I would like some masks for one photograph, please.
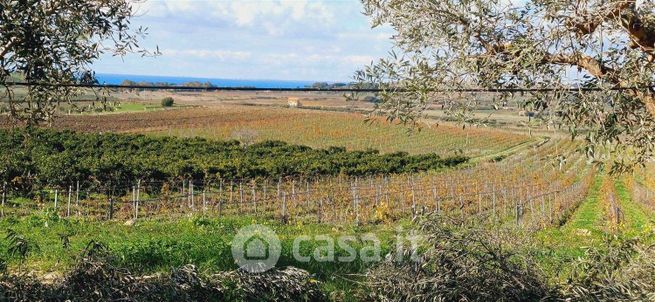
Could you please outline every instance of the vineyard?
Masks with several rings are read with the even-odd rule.
[[[192,263],[202,271],[220,273],[237,269],[231,254],[231,241],[237,229],[259,223],[273,228],[282,242],[282,256],[277,265],[296,267],[315,274],[323,292],[342,294],[352,301],[351,290],[368,290],[356,281],[335,281],[331,276],[360,276],[381,263],[364,263],[361,255],[348,263],[325,262],[314,259],[304,263],[293,257],[296,236],[327,234],[331,236],[373,234],[380,238],[381,253],[392,253],[397,230],[438,217],[448,217],[446,229],[481,225],[486,230],[510,231],[524,257],[534,257],[554,285],[573,276],[574,264],[585,256],[586,247],[598,245],[606,234],[640,235],[651,230],[655,182],[651,166],[636,170],[633,175],[613,176],[588,162],[580,151],[581,141],[551,137],[533,137],[487,129],[464,129],[443,125],[408,134],[404,128],[382,122],[372,125],[363,124],[360,114],[315,112],[316,118],[303,120],[304,111],[276,109],[264,117],[256,114],[260,108],[231,107],[228,112],[198,109],[63,117],[62,128],[79,130],[28,129],[0,130],[1,183],[0,223],[7,241],[0,240],[0,259],[7,259],[11,270],[62,272],[76,266],[80,253],[92,245],[103,247],[112,255],[111,264],[148,276]],[[28,245],[23,259],[9,249],[14,242]],[[318,236],[304,243],[301,249],[323,248]],[[379,135],[365,141],[354,139],[372,135],[367,130]],[[311,147],[288,142],[311,142]],[[336,254],[344,254],[342,247],[336,247]],[[358,242],[355,247],[363,249],[366,243]],[[377,144],[383,152],[370,149]],[[171,122],[170,131],[161,129]]]
[[[161,1],[116,0],[0,1],[0,302],[93,301],[293,301],[320,302],[655,301],[655,0],[549,1],[301,0]]]
[[[476,166],[438,172],[433,169],[455,166],[465,160],[457,158],[441,160],[437,157],[417,156],[404,158],[400,155],[378,155],[371,153],[364,157],[359,153],[337,153],[342,155],[357,154],[345,167],[334,170],[316,169],[318,159],[310,157],[315,173],[309,174],[277,169],[270,171],[285,171],[280,174],[266,173],[247,178],[231,177],[223,170],[213,172],[210,177],[200,172],[213,169],[198,169],[198,173],[167,173],[165,169],[145,174],[153,168],[142,163],[134,164],[142,170],[123,171],[120,167],[130,166],[129,157],[119,157],[125,149],[139,157],[154,157],[142,152],[150,148],[173,154],[158,138],[112,136],[107,140],[95,136],[45,131],[36,136],[48,137],[40,145],[58,145],[60,140],[76,146],[101,145],[116,154],[124,166],[111,166],[111,179],[97,174],[84,174],[88,166],[71,164],[64,170],[54,162],[72,162],[53,157],[52,170],[41,170],[33,176],[43,181],[36,181],[32,190],[34,198],[17,198],[19,184],[14,176],[13,186],[4,186],[2,214],[22,216],[45,210],[67,217],[75,216],[95,220],[117,219],[130,220],[159,217],[179,217],[194,214],[216,217],[244,215],[278,219],[284,222],[348,223],[363,224],[388,222],[405,217],[412,217],[429,212],[441,212],[468,218],[490,218],[500,222],[510,222],[531,228],[563,223],[585,197],[595,173],[575,151],[577,142],[568,140],[554,140],[544,141],[498,162],[483,163]],[[194,146],[189,152],[202,159],[201,154],[218,154],[227,150],[264,157],[268,163],[275,163],[273,154],[286,154],[297,149],[288,145],[279,145],[284,149],[274,149],[265,156],[262,147],[272,145],[266,143],[250,146],[245,152],[231,144],[204,145],[202,140],[166,140],[185,154],[184,146]],[[568,154],[567,161],[555,162],[555,154]],[[87,151],[89,158],[103,158],[107,156]],[[320,158],[331,154],[300,148],[302,152],[319,152]],[[296,161],[287,167],[305,167]],[[78,158],[82,154],[70,154],[71,158]],[[365,165],[369,170],[363,170],[357,165]],[[390,160],[399,157],[397,164]],[[297,159],[302,153],[291,155]],[[371,165],[371,161],[385,164]],[[90,169],[96,173],[104,170]]]
[[[137,133],[161,136],[200,137],[216,140],[229,140],[236,139],[248,144],[270,140],[275,140],[322,149],[333,147],[344,147],[349,150],[361,150],[374,149],[383,153],[404,152],[415,154],[435,153],[441,155],[462,154],[471,157],[494,154],[532,141],[530,137],[520,134],[476,127],[468,127],[464,129],[460,126],[446,125],[432,126],[424,125],[423,129],[411,131],[407,127],[376,119],[371,123],[366,123],[363,114],[268,107],[258,107],[238,105],[221,105],[202,108],[106,115],[79,115],[63,116],[56,124],[58,128],[89,132],[102,132]],[[0,127],[8,127],[9,123],[0,116]]]

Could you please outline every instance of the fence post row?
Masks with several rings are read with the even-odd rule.
[[[231,212],[260,214],[269,212],[277,207],[276,202],[280,202],[282,218],[286,222],[291,216],[296,217],[301,215],[305,218],[315,217],[319,223],[331,220],[348,220],[357,224],[366,223],[385,200],[392,215],[401,214],[409,216],[410,206],[412,219],[433,208],[437,213],[449,212],[455,215],[460,214],[463,221],[469,217],[491,217],[495,220],[510,218],[515,214],[517,225],[552,222],[563,208],[571,206],[574,199],[588,189],[587,182],[578,182],[562,188],[559,182],[549,185],[539,184],[513,185],[508,177],[489,181],[482,180],[467,182],[458,177],[436,177],[416,178],[412,175],[391,178],[385,177],[362,179],[341,177],[323,182],[320,178],[312,180],[314,187],[307,179],[279,179],[277,183],[249,181],[238,183],[238,197],[233,195],[237,192],[236,182],[230,181],[229,202],[227,191],[223,192],[223,180],[221,180],[218,192],[205,182],[202,188],[202,213],[209,211],[213,214],[218,206],[218,217]],[[66,210],[61,209],[61,214],[70,217],[76,205],[78,217],[84,211],[94,212],[84,201],[90,194],[80,196],[80,181],[68,183]],[[142,180],[137,180],[132,187],[133,220],[159,213],[160,207],[158,203],[151,207],[147,205],[144,213],[140,213],[141,190],[147,190],[148,186],[142,187]],[[186,194],[172,199],[181,201],[176,207],[177,211],[188,211],[187,205],[194,212],[201,211],[195,207],[195,180],[184,179],[181,188]],[[8,195],[7,182],[2,185],[2,199],[0,215],[4,217]],[[62,187],[53,187],[55,212],[60,210],[60,191],[66,188]],[[109,195],[109,219],[114,219],[114,192]],[[623,212],[613,200],[617,224],[621,222]],[[129,188],[119,187],[119,202],[129,194]],[[636,194],[642,199],[649,191],[640,187],[635,189]],[[484,177],[486,172],[472,171],[470,177]],[[268,194],[268,183],[276,187],[276,195]],[[123,205],[119,204],[118,213],[124,213]],[[332,206],[332,210],[324,208],[326,202]],[[161,202],[154,196],[152,202]],[[539,201],[541,205],[541,217],[539,213]],[[143,202],[151,202],[147,197]]]

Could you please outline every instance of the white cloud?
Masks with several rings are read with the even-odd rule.
[[[251,52],[241,51],[216,50],[196,49],[185,49],[181,50],[173,49],[166,49],[162,51],[162,55],[165,56],[188,57],[217,59],[225,61],[232,60],[246,60],[251,58],[252,54]]]
[[[142,45],[149,48],[158,45],[163,52],[162,56],[151,60],[135,57],[127,58],[123,63],[119,59],[103,58],[97,65],[97,72],[109,72],[233,78],[259,78],[297,80],[335,80],[342,81],[350,79],[355,70],[386,54],[390,48],[391,29],[385,27],[370,29],[368,18],[361,14],[361,3],[357,0],[150,0],[138,6],[139,17],[133,20],[133,26],[149,27],[149,35]]]
[[[246,2],[240,2],[234,1],[230,8],[232,13],[235,18],[236,24],[240,26],[244,26],[252,24],[260,9],[262,4],[250,1]]]
[[[282,7],[284,7],[290,9],[292,19],[296,20],[300,20],[306,16],[305,11],[305,10],[307,6],[307,1],[289,0],[282,0],[281,3]]]
[[[292,0],[243,0],[221,1],[195,0],[150,0],[137,5],[138,11],[153,17],[178,17],[182,15],[190,15],[197,21],[210,18],[216,18],[230,22],[239,27],[261,26],[265,24],[275,23],[283,25],[291,23],[302,23],[319,22],[325,24],[333,23],[335,14],[324,1]]]

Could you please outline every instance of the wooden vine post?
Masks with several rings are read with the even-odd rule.
[[[67,217],[70,217],[71,202],[72,196],[72,185],[69,185],[68,195],[67,206]]]
[[[282,192],[282,200],[281,207],[282,205],[281,214],[281,218],[282,222],[286,224],[288,222],[287,205],[287,199],[286,192]]]
[[[132,186],[132,201],[133,211],[134,211],[132,215],[133,215],[133,219],[137,218],[136,217],[136,186]]]
[[[140,194],[141,184],[141,180],[138,180],[137,185],[136,197],[135,204],[135,220],[138,219],[139,215],[139,210]]]
[[[359,198],[357,190],[357,180],[355,180],[354,184],[351,184],[351,187],[353,199],[352,207],[353,205],[353,213],[355,216],[355,221],[356,225],[360,225],[359,208],[358,210],[359,204]]]
[[[55,212],[57,211],[58,203],[58,189],[55,189],[54,202],[54,208]]]
[[[206,194],[206,190],[203,190],[202,195],[203,209],[203,213],[206,213],[207,209],[207,203]]]
[[[480,182],[479,180],[475,182],[475,190],[478,194],[478,215],[482,213],[482,193],[480,190]]]
[[[435,211],[440,214],[440,203],[437,192],[437,188],[433,177],[432,182],[432,194],[433,200],[435,204]]]
[[[233,191],[234,185],[232,180],[230,183],[230,191],[228,205],[227,205],[229,209],[230,204],[233,204],[233,199],[234,191],[233,193],[234,189]]]
[[[113,197],[114,193],[113,187],[109,193],[108,192],[109,198],[109,220],[112,220],[114,215],[114,201]],[[88,193],[87,196],[89,195]],[[107,191],[109,191],[108,189]]]
[[[495,221],[497,219],[496,208],[496,204],[497,200],[495,183],[492,183],[492,207],[493,217]]]
[[[256,216],[257,213],[257,206],[256,189],[256,184],[253,180],[252,189],[252,199],[253,209]]]
[[[243,200],[244,199],[243,190],[242,182],[240,182],[239,185],[239,207],[238,205],[239,210],[239,214],[243,213],[242,212]]]
[[[77,214],[75,215],[79,216],[80,214],[80,201],[79,194],[80,188],[79,181],[80,180],[76,181],[76,202],[75,200],[77,212]]]
[[[323,207],[323,199],[321,198],[319,198],[319,206],[317,212],[317,220],[319,224],[322,223]]]
[[[193,180],[189,180],[189,187],[190,205],[193,213],[195,210],[194,187]]]
[[[3,184],[2,192],[2,196],[0,208],[0,217],[4,217],[5,213],[4,212],[5,205],[7,196],[6,191],[7,187],[7,183],[5,181]]]
[[[309,211],[310,205],[310,185],[308,180],[306,180],[305,202],[306,206],[306,211]]]
[[[111,220],[113,219],[114,205],[114,201],[112,196],[110,196],[109,199],[110,206],[109,207],[109,220]]]
[[[415,188],[413,178],[410,177],[409,181],[411,190],[412,200],[412,217],[414,220],[417,216],[417,208],[416,199]]]

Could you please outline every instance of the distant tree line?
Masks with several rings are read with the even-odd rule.
[[[316,82],[306,86],[306,88],[325,89],[377,89],[381,87],[375,83],[361,82],[355,82],[345,83],[339,82],[335,83],[321,82]]]
[[[0,161],[4,163],[0,169],[0,181],[8,183],[13,189],[27,191],[77,182],[93,183],[103,186],[108,184],[121,185],[133,184],[137,180],[166,182],[184,179],[203,180],[209,182],[221,179],[251,179],[287,177],[311,177],[342,174],[352,176],[416,172],[454,166],[467,162],[468,158],[460,156],[442,158],[436,154],[410,155],[406,153],[381,154],[377,151],[348,151],[340,147],[318,149],[276,141],[267,141],[246,146],[236,141],[211,141],[201,138],[154,137],[141,135],[105,134],[85,134],[68,131],[59,131],[43,129],[0,130]]]
[[[171,83],[167,82],[157,82],[139,81],[139,82],[128,80],[123,80],[120,85],[127,86],[153,86],[176,87],[180,87],[203,88],[208,88],[217,87],[208,81],[204,82],[196,81],[185,82],[180,84]]]

